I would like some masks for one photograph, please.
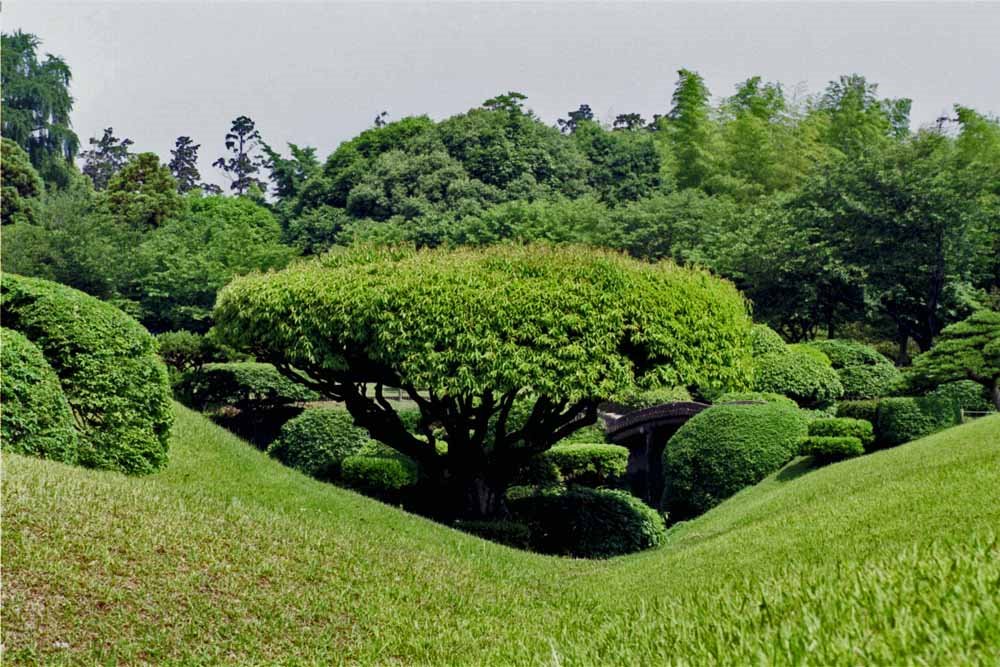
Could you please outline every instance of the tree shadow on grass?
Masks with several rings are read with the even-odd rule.
[[[779,471],[775,477],[776,480],[782,482],[789,482],[822,467],[812,456],[801,457],[789,464]]]

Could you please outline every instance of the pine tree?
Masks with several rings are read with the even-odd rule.
[[[230,130],[225,139],[225,147],[232,153],[231,157],[220,156],[212,165],[221,168],[231,182],[230,189],[241,195],[247,194],[255,185],[263,192],[267,192],[267,183],[258,177],[262,169],[268,165],[260,153],[263,142],[253,120],[246,116],[240,116],[233,121]]]
[[[199,187],[200,173],[197,167],[198,151],[201,144],[194,144],[189,136],[181,136],[176,139],[175,147],[171,152],[172,158],[168,166],[178,185],[178,191],[182,194]]]

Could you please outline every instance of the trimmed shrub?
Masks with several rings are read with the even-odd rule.
[[[936,397],[901,397],[883,399],[878,405],[876,429],[878,445],[889,447],[906,443],[959,423],[960,419],[960,411],[956,402],[950,398]]]
[[[858,439],[867,450],[873,445],[875,440],[873,424],[869,421],[863,419],[841,418],[829,418],[812,421],[808,427],[808,434],[812,436],[833,437],[850,437]]]
[[[345,410],[319,408],[306,410],[283,425],[279,436],[268,448],[267,453],[287,465],[313,477],[327,481],[333,480],[339,473],[343,458],[360,453],[369,439],[366,431],[355,426],[353,418]]]
[[[788,351],[804,354],[811,357],[826,366],[833,367],[834,366],[829,357],[820,350],[805,343],[788,344]]]
[[[285,377],[271,364],[252,362],[234,362],[230,363],[211,363],[186,374],[179,388],[179,394],[187,405],[199,410],[214,409],[227,406],[233,407],[245,412],[263,411],[300,402],[317,400],[321,397],[314,391]]]
[[[957,403],[960,409],[967,411],[980,412],[993,412],[995,408],[989,399],[988,390],[982,385],[970,380],[961,380],[942,384],[927,394],[929,397],[949,399]]]
[[[340,480],[350,487],[368,495],[388,501],[398,501],[402,491],[415,485],[418,480],[418,466],[409,458],[393,451],[392,455],[387,453],[383,455],[355,455],[344,458],[341,463]]]
[[[770,392],[751,392],[728,392],[721,395],[715,399],[714,403],[719,404],[726,403],[753,402],[776,403],[782,404],[792,408],[798,407],[795,401],[781,394]]]
[[[530,527],[533,549],[539,552],[580,557],[603,558],[629,553],[657,546],[664,541],[666,533],[664,519],[658,512],[627,492],[616,490],[577,487],[561,493],[547,493],[509,500],[509,507],[515,517]]]
[[[78,439],[71,410],[55,373],[45,359],[41,351],[25,337],[13,330],[0,328],[0,429],[0,442],[4,451],[50,459],[71,464],[76,462],[78,455]]]
[[[531,465],[523,483],[541,486],[564,484],[572,484],[593,487],[618,485],[624,476],[629,456],[628,448],[607,444],[581,444],[557,445],[539,454]]]
[[[757,359],[753,387],[754,391],[778,393],[787,396],[803,407],[813,407],[825,404],[838,398],[844,390],[835,370],[819,361],[812,355],[794,351],[790,351],[783,353],[769,353]]]
[[[838,402],[836,406],[836,417],[860,419],[871,422],[874,426],[877,422],[877,412],[879,400],[849,400]]]
[[[878,352],[875,348],[860,342],[844,339],[828,339],[809,342],[808,347],[821,351],[828,357],[834,368],[844,368],[852,366],[869,365],[881,365],[885,364],[892,365],[892,360]]]
[[[664,475],[666,484],[662,503],[673,519],[688,519],[704,512],[745,487],[755,484],[790,460],[798,451],[799,440],[807,434],[806,420],[797,410],[778,403],[745,405],[733,404],[712,406],[688,420],[668,442],[664,452]]]
[[[830,462],[863,455],[865,450],[861,440],[855,437],[845,436],[827,436],[811,435],[801,440],[799,453],[803,455],[812,456],[823,462]]]
[[[150,473],[166,463],[172,407],[166,367],[156,354],[156,341],[139,323],[113,306],[69,287],[43,280],[3,274],[0,289],[2,308],[1,317],[6,326],[19,332],[38,347],[57,376],[65,396],[76,418],[79,438],[79,463],[89,467],[119,470],[131,474]]]
[[[750,339],[752,355],[756,358],[773,353],[781,353],[787,351],[787,345],[778,333],[766,325],[760,324],[754,324],[751,330]]]
[[[603,428],[598,424],[593,424],[584,427],[557,442],[554,446],[561,446],[575,444],[586,444],[601,443],[605,442],[605,433]]]
[[[512,521],[458,521],[453,525],[457,529],[475,535],[483,539],[520,549],[529,549],[531,545],[531,532],[528,524]]]
[[[876,365],[857,365],[844,367],[837,370],[838,375],[844,388],[843,398],[850,400],[861,400],[878,398],[890,395],[900,384],[902,380],[902,374],[892,363],[881,363]]]
[[[662,387],[653,389],[643,389],[635,388],[616,397],[613,402],[629,410],[638,410],[653,407],[667,403],[691,401],[692,397],[689,391],[683,387]]]

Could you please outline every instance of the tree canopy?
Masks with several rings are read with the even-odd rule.
[[[989,310],[981,310],[964,320],[946,327],[932,348],[915,359],[913,371],[917,377],[937,383],[961,380],[971,380],[986,387],[994,405],[1000,411],[1000,312]]]

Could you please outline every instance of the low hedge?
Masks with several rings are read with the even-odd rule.
[[[368,433],[355,425],[352,416],[344,410],[338,409],[317,408],[306,410],[283,425],[278,438],[269,446],[267,452],[285,464],[315,478],[330,481],[339,476],[341,463],[347,457],[360,453],[369,440]]]
[[[836,406],[836,416],[839,417],[861,419],[868,421],[875,425],[877,421],[877,412],[879,401],[873,399],[869,400],[853,400],[839,401]]]
[[[960,380],[941,384],[926,395],[935,398],[942,398],[954,401],[962,410],[976,412],[992,412],[996,410],[989,398],[988,391],[985,386],[970,380]]]
[[[117,470],[132,474],[149,473],[163,466],[167,461],[168,441],[173,411],[166,367],[157,355],[155,339],[136,321],[115,307],[72,288],[45,280],[3,274],[0,286],[0,316],[5,326],[20,333],[38,347],[57,376],[63,392],[75,416],[79,444],[77,462],[84,466]]]
[[[818,360],[812,355],[797,351],[790,350],[783,353],[773,352],[756,359],[753,390],[761,392],[779,393],[792,399],[801,407],[812,407],[824,405],[838,398],[843,393],[843,387],[835,370]]]
[[[808,425],[808,432],[809,436],[832,437],[849,437],[858,439],[866,449],[870,449],[875,441],[874,428],[871,422],[863,419],[841,418],[820,419],[812,422]]]
[[[460,520],[453,525],[457,529],[475,535],[483,539],[520,549],[529,549],[531,545],[531,530],[527,524],[514,521],[482,521]]]
[[[715,405],[702,411],[683,424],[666,445],[663,461],[665,484],[663,505],[673,518],[683,520],[701,514],[745,487],[755,484],[790,460],[798,451],[799,440],[808,434],[806,420],[796,409],[778,403],[744,405],[736,404]]]
[[[78,456],[78,439],[71,410],[57,377],[40,350],[25,337],[13,330],[0,327],[0,433],[0,442],[4,451],[50,459],[71,464],[76,463]]]
[[[847,436],[828,436],[810,435],[800,441],[800,454],[814,457],[823,462],[830,462],[863,455],[865,451],[864,446],[859,438]]]
[[[285,377],[271,364],[252,362],[231,362],[227,363],[209,363],[196,370],[186,373],[178,388],[178,397],[192,408],[202,410],[231,406],[245,412],[264,411],[301,402],[319,400],[320,396],[314,391]]]
[[[889,447],[907,443],[948,427],[958,424],[961,418],[958,404],[950,398],[938,397],[900,397],[883,399],[878,405],[876,429],[878,445]]]
[[[798,407],[795,401],[781,394],[770,392],[760,392],[749,391],[745,392],[729,392],[722,394],[712,402],[716,404],[728,403],[751,402],[776,403],[786,405],[787,407],[794,408]]]
[[[614,398],[613,403],[628,410],[638,410],[653,407],[667,403],[691,401],[692,397],[690,392],[684,387],[660,387],[662,388],[646,389],[635,388],[628,392],[619,395]]]
[[[508,500],[508,505],[515,518],[530,526],[532,550],[544,553],[594,558],[604,558],[630,553],[657,546],[664,541],[666,532],[662,515],[625,491],[576,487],[567,491],[556,493],[547,493]]]
[[[374,455],[355,455],[344,458],[341,463],[340,480],[348,486],[368,495],[390,501],[397,501],[401,492],[417,483],[419,475],[416,463],[404,455],[394,452],[392,454]]]
[[[618,445],[578,443],[580,444],[557,445],[536,456],[523,475],[518,479],[519,483],[539,486],[550,486],[564,484],[569,484],[593,487],[620,485],[624,477],[629,457],[628,449]]]

